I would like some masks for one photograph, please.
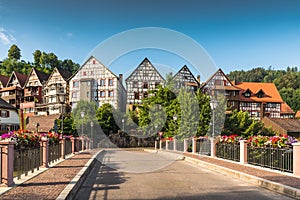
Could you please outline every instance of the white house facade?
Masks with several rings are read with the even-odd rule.
[[[99,107],[105,103],[109,103],[116,109],[120,111],[125,111],[126,105],[126,91],[122,83],[122,74],[117,76],[95,58],[96,57],[91,56],[79,69],[70,79],[69,81],[70,95],[69,93],[70,104],[72,107],[72,109],[76,107],[77,103],[81,100],[88,101],[95,101]]]

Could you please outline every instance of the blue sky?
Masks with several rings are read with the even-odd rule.
[[[227,73],[233,70],[248,69],[259,66],[266,67],[273,66],[274,69],[283,69],[289,66],[300,66],[300,1],[294,0],[271,1],[255,0],[250,1],[232,0],[223,1],[209,0],[205,1],[199,0],[151,0],[108,0],[62,1],[54,0],[50,1],[18,0],[0,0],[0,59],[7,57],[7,51],[12,44],[17,44],[22,52],[22,60],[33,61],[32,53],[37,49],[47,52],[54,52],[61,60],[69,58],[78,63],[83,64],[88,55],[100,43],[112,36],[121,32],[136,28],[147,27],[161,27],[177,31],[190,37],[202,46],[210,56],[218,68],[222,68]],[[186,63],[184,59],[175,58],[159,52],[147,50],[129,53],[127,58],[123,57],[111,65],[112,71],[116,73],[124,73],[135,67],[142,61],[144,57],[148,57],[153,63],[158,63],[169,66],[178,71]]]

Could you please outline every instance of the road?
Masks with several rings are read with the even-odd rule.
[[[99,158],[102,162],[98,161],[79,191],[75,199],[103,200],[126,199],[183,199],[228,200],[237,199],[241,200],[246,199],[275,200],[286,200],[290,198],[262,188],[257,187],[237,179],[214,172],[186,162],[175,157],[171,158],[167,156],[153,153],[139,152],[133,152],[118,150],[109,150]]]

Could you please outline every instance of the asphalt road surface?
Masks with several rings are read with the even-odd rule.
[[[102,154],[84,183],[77,194],[76,199],[103,200],[126,199],[130,200],[137,199],[184,199],[227,200],[235,199],[240,200],[246,199],[269,200],[285,200],[290,198],[262,188],[254,186],[248,183],[209,170],[186,162],[177,158],[159,154],[142,152],[133,152],[121,150],[109,150]]]

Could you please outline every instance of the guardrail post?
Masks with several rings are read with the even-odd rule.
[[[49,147],[48,142],[48,138],[46,137],[42,137],[41,141],[40,145],[41,144],[43,151],[43,156],[42,167],[47,168],[49,167],[48,161],[49,161],[48,155]]]
[[[212,137],[210,138],[211,146],[211,157],[216,157],[216,143],[214,138]]]
[[[90,138],[87,138],[87,149],[90,150]]]
[[[192,138],[192,153],[195,154],[196,152],[196,143],[197,139],[196,138]]]
[[[240,163],[243,164],[247,164],[247,144],[246,140],[241,140],[240,143]]]
[[[71,139],[72,145],[72,154],[75,154],[75,145],[76,139],[72,137]]]
[[[6,186],[12,186],[14,183],[13,179],[14,163],[14,148],[15,142],[13,141],[1,141],[0,143],[2,151],[1,150],[2,156],[1,165],[2,170],[1,168],[1,183]]]
[[[187,152],[188,146],[188,144],[187,139],[184,139],[184,147],[183,151],[184,153]]]
[[[85,143],[85,138],[81,138],[82,144],[81,142],[82,146],[82,149],[80,150],[84,151]]]
[[[165,149],[168,150],[168,148],[169,140],[166,140],[166,145]]]
[[[300,177],[300,155],[299,157],[300,153],[300,143],[298,142],[299,143],[295,143],[291,144],[293,145],[293,174],[296,176]]]
[[[162,140],[160,140],[159,144],[159,148],[161,151],[162,147]]]
[[[175,137],[173,140],[173,150],[176,151],[177,147],[176,148],[177,144],[177,139]]]
[[[65,142],[65,138],[63,138],[60,140],[61,154],[61,158],[64,159],[65,159],[66,152],[65,151],[65,147],[66,143]]]

